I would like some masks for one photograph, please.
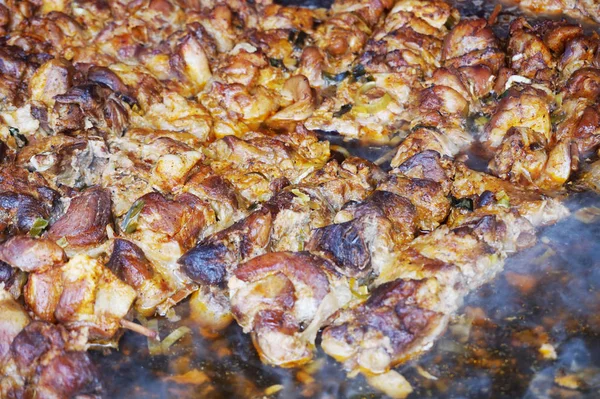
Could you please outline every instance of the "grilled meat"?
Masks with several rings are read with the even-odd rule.
[[[536,227],[551,225],[569,214],[557,195],[600,145],[598,36],[571,22],[513,20],[506,43],[498,39],[488,21],[477,17],[461,20],[458,11],[442,0],[335,0],[329,10],[288,7],[265,1],[142,0],[131,3],[115,1],[7,2],[0,3],[0,306],[5,317],[0,320],[0,391],[3,397],[98,397],[103,393],[97,372],[84,351],[90,343],[115,344],[136,310],[138,318],[173,315],[171,308],[189,296],[191,317],[210,338],[235,321],[250,335],[263,362],[284,367],[298,366],[311,360],[321,328],[323,349],[352,372],[364,372],[373,386],[402,385],[404,378],[389,369],[431,348],[466,295],[497,276],[506,257],[535,243]],[[318,137],[323,132],[394,147],[389,172],[353,156],[332,157],[334,148]],[[520,1],[521,7],[540,7],[600,21],[597,8],[590,1]],[[474,145],[488,162],[488,173],[468,167],[466,151]],[[155,333],[139,325],[137,330],[151,336]]]

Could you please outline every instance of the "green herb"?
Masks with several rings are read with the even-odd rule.
[[[496,194],[497,204],[497,205],[502,207],[509,208],[510,206],[510,201],[509,196],[503,191],[501,191]]]
[[[69,245],[68,240],[67,241],[66,237],[61,237],[60,239],[56,241],[57,245],[64,249],[65,248]]]
[[[502,99],[506,97],[509,93],[509,90],[506,90],[498,96],[498,99]]]
[[[29,235],[32,237],[38,237],[48,225],[50,223],[45,219],[40,217],[36,219],[32,225],[31,229],[29,231]]]
[[[11,136],[14,138],[18,148],[22,148],[28,144],[28,140],[24,135],[20,133],[19,129],[14,127],[9,127],[8,129]]]
[[[339,118],[340,117],[349,112],[352,108],[353,107],[352,104],[345,104],[337,111],[333,113],[333,117]]]
[[[137,200],[132,206],[127,213],[121,225],[121,228],[124,232],[129,234],[134,232],[137,228],[138,224],[138,219],[139,215],[145,204],[143,200]]]
[[[272,67],[281,68],[285,67],[284,66],[283,61],[280,59],[273,58],[269,58],[269,62]]]
[[[462,208],[471,211],[473,210],[473,200],[469,198],[462,198],[458,199],[452,196],[451,197],[451,205],[456,208]]]
[[[339,83],[349,76],[349,72],[347,71],[337,74],[334,75],[324,71],[323,73],[323,77],[330,83]]]

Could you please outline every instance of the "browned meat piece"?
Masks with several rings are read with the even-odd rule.
[[[71,64],[64,60],[54,59],[45,63],[36,70],[29,83],[29,91],[30,99],[34,101],[38,101],[51,108],[55,102],[54,97],[63,94],[69,89],[72,84],[74,76],[74,70]]]
[[[373,291],[367,301],[354,308],[343,310],[338,314],[333,324],[325,329],[322,338],[322,346],[325,352],[339,361],[349,370],[359,369],[376,374],[386,372],[391,366],[408,360],[427,350],[444,331],[447,323],[448,317],[441,313],[430,310],[430,303],[437,301],[435,281],[430,280],[397,280],[380,285]]]
[[[98,187],[94,187],[89,189],[72,199],[68,209],[49,229],[45,237],[51,240],[56,241],[64,238],[68,244],[67,251],[83,249],[101,244],[107,237],[107,227],[111,222],[111,195],[109,191]]]
[[[261,208],[230,227],[208,238],[184,254],[178,261],[184,272],[194,281],[209,285],[225,285],[231,272],[239,263],[265,252],[269,241],[272,222],[272,215],[268,208]]]
[[[388,191],[408,199],[416,207],[416,216],[415,221],[419,229],[424,230],[431,230],[444,221],[448,213],[450,206],[450,201],[447,196],[447,193],[441,184],[435,181],[427,179],[409,178],[401,175],[391,174],[389,178],[385,183],[378,186],[378,190],[383,190]]]
[[[494,79],[498,76],[498,72],[504,63],[505,54],[500,49],[499,42],[485,20],[481,19],[460,21],[445,38],[442,53],[443,66],[450,68],[457,73],[475,98],[483,98],[492,91]],[[474,109],[478,108],[481,104],[474,104]]]
[[[215,333],[223,330],[230,325],[233,320],[229,298],[223,290],[217,287],[212,286],[202,285],[199,289],[192,294],[189,301],[190,309],[190,316],[193,322],[199,325],[203,334],[213,337]]]
[[[551,84],[554,77],[556,62],[551,51],[542,39],[529,29],[530,25],[525,19],[519,18],[511,23],[510,30],[510,38],[507,51],[510,58],[510,66],[517,74],[526,78],[542,81],[546,81]]]
[[[10,293],[5,288],[0,288],[0,311],[2,312],[2,316],[0,319],[0,369],[8,356],[10,356],[10,347],[13,340],[30,321],[29,317],[23,308],[18,304]],[[0,376],[0,387],[2,387],[2,379]]]
[[[221,176],[215,174],[209,166],[201,166],[197,172],[189,178],[185,185],[185,190],[208,202],[215,213],[216,219],[214,229],[218,231],[230,226],[235,221],[239,219],[243,214],[242,210],[246,208],[244,202],[238,195],[232,184]]]
[[[37,173],[30,173],[23,169],[12,166],[1,166],[0,171],[0,208],[3,212],[0,216],[0,234],[23,234],[29,232],[36,220],[40,218],[49,221],[54,206],[59,197],[58,193],[51,189],[43,177]]]
[[[76,138],[62,134],[58,134],[38,139],[31,143],[20,151],[17,158],[17,163],[33,171],[37,171],[55,186],[64,185],[75,188],[83,188],[101,184],[102,174],[108,162],[109,152],[104,138],[97,132],[89,129],[85,134],[81,133]]]
[[[57,307],[62,293],[63,287],[62,276],[63,268],[54,268],[42,273],[33,273],[28,276],[27,284],[25,285],[23,293],[25,302],[31,310],[39,319],[53,323],[56,322],[55,311]]]
[[[285,135],[271,136],[255,133],[246,135],[242,140],[233,136],[228,136],[211,144],[206,151],[212,168],[216,174],[221,175],[231,183],[240,195],[250,203],[265,202],[281,187],[271,183],[284,178],[291,183],[296,184],[313,171],[321,168],[330,157],[329,146],[325,143],[318,141],[316,135],[300,129]]]
[[[532,184],[541,176],[548,159],[547,148],[548,140],[544,135],[531,129],[523,127],[513,127],[508,131],[489,166],[492,173],[506,180],[509,180],[517,184],[525,185]]]
[[[481,140],[490,151],[498,148],[501,144],[503,139],[512,127],[521,127],[528,128],[540,134],[549,142],[551,138],[550,102],[548,98],[548,94],[542,90],[529,86],[520,91],[513,87],[508,92],[498,105],[496,111],[486,126]]]
[[[4,289],[10,293],[15,299],[19,298],[21,296],[23,287],[28,277],[26,273],[16,268],[14,268],[8,264],[4,262],[0,261],[0,284],[4,284]]]
[[[176,240],[184,251],[192,246],[206,227],[214,222],[214,216],[212,212],[204,202],[194,195],[189,193],[180,194],[175,196],[173,200],[168,200],[164,195],[155,192],[147,194],[138,199],[139,203],[143,204],[137,218],[137,229],[144,231],[147,230],[164,235],[166,240]]]
[[[458,199],[479,196],[487,204],[499,202],[504,206],[513,208],[537,227],[553,224],[570,214],[568,210],[558,199],[548,197],[537,191],[523,189],[494,176],[472,170],[462,163],[458,163],[451,195]]]
[[[376,277],[385,263],[393,262],[393,254],[397,245],[412,239],[416,231],[416,209],[408,199],[387,191],[376,191],[362,203],[349,203],[337,214],[335,219],[336,223],[314,230],[310,241],[307,246],[307,250],[329,259],[336,265],[336,269],[343,275],[356,278],[369,278],[372,273]]]
[[[3,366],[3,375],[0,379],[0,392],[5,397],[28,397],[32,395],[43,399],[74,397],[99,398],[103,395],[103,389],[98,371],[89,358],[82,350],[82,345],[61,326],[56,326],[48,323],[36,321],[24,328],[14,339],[10,348],[10,356]]]
[[[362,201],[372,192],[376,185],[385,179],[386,175],[377,165],[359,158],[353,157],[344,160],[341,164],[334,160],[330,161],[321,168],[312,173],[302,180],[303,185],[313,186],[317,188],[328,202],[333,210],[338,211],[346,203],[350,201]]]
[[[580,1],[570,0],[519,0],[517,2],[521,8],[536,14],[542,13],[546,14],[561,15],[561,14],[580,19],[590,19],[600,23],[600,6],[593,0],[584,0]]]
[[[340,284],[332,264],[324,259],[305,252],[275,252],[256,257],[238,267],[229,281],[230,296],[233,315],[246,332],[251,332],[254,344],[263,362],[284,367],[290,367],[305,363],[311,359],[316,333],[326,319],[350,299],[349,291],[343,289],[343,281],[340,288],[335,288]]]
[[[12,238],[0,245],[0,261],[4,261],[14,267],[26,272],[43,272],[51,268],[64,264],[67,259],[66,255],[61,247],[54,242],[46,239],[36,239],[24,236],[17,236]]]
[[[107,130],[116,135],[121,135],[128,124],[129,118],[129,106],[121,100],[109,88],[92,83],[73,87],[67,92],[54,97],[55,102],[50,119],[50,124],[55,132],[68,132],[86,129],[86,121],[96,127]]]
[[[35,273],[31,275],[25,290],[25,301],[38,317],[48,321],[57,320],[69,329],[88,328],[91,337],[95,338],[106,339],[113,337],[120,327],[120,322],[127,314],[136,297],[134,289],[119,280],[110,270],[106,268],[97,260],[84,255],[76,255],[60,268],[52,269],[44,273]]]
[[[430,234],[421,236],[401,249],[398,261],[384,269],[376,282],[378,286],[367,301],[338,313],[332,325],[324,330],[322,345],[326,353],[343,362],[347,370],[360,370],[368,374],[380,374],[388,371],[390,367],[407,360],[428,349],[439,335],[444,331],[450,315],[459,307],[465,295],[493,278],[502,268],[504,259],[508,253],[530,246],[535,242],[534,229],[525,219],[502,208],[486,207],[464,217],[455,219],[451,227],[441,226]]]
[[[152,315],[157,305],[167,299],[172,294],[172,290],[162,276],[157,272],[152,264],[147,258],[141,248],[132,242],[119,238],[114,240],[112,253],[106,267],[112,271],[118,278],[134,288],[137,294],[135,306],[137,311],[147,316]]]

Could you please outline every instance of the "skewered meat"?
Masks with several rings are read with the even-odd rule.
[[[120,327],[120,320],[126,316],[136,296],[134,289],[119,280],[109,269],[105,267],[97,260],[85,255],[75,255],[65,265],[40,273],[31,274],[25,289],[25,302],[40,319],[48,321],[58,321],[70,329],[88,328],[91,337],[102,338],[111,338]]]

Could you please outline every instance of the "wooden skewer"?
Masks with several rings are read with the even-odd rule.
[[[490,25],[494,25],[497,21],[498,16],[499,14],[502,10],[502,5],[498,4],[497,4],[494,9],[490,15],[488,19],[488,24]]]
[[[158,340],[158,332],[150,329],[142,325],[132,322],[128,320],[123,319],[119,322],[123,328],[130,330],[145,336],[153,339]]]

